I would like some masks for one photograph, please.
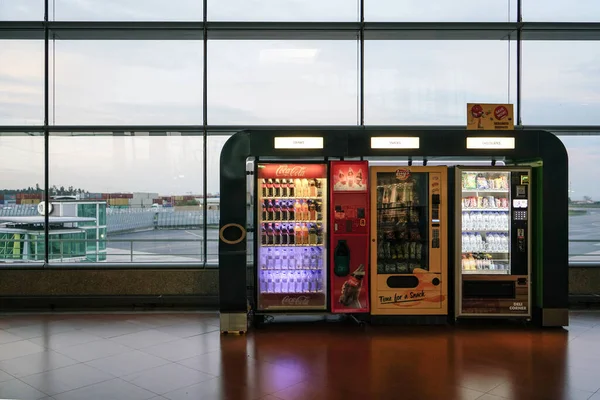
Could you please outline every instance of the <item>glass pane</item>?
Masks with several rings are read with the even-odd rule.
[[[43,247],[38,252],[32,242],[42,229],[39,225],[34,226],[26,219],[38,216],[42,224],[43,217],[37,213],[37,205],[44,196],[44,140],[42,136],[4,136],[0,135],[0,263],[11,262],[27,262],[39,260],[43,261],[45,256]]]
[[[50,20],[98,21],[203,21],[203,0],[174,0],[168,1],[158,0],[49,0]]]
[[[573,2],[554,0],[522,0],[522,12],[524,21],[551,22],[596,22],[600,21],[600,5],[597,0],[579,0]]]
[[[470,102],[499,103],[513,103],[516,96],[516,47],[514,42],[504,41],[365,41],[365,123],[375,125],[466,125],[466,104]]]
[[[54,88],[50,113],[51,124],[63,124],[104,125],[109,124],[124,125],[129,124],[154,125],[202,124],[202,43],[198,41],[64,41],[56,40],[53,54],[55,67],[51,84]]]
[[[328,0],[324,1],[314,0],[208,0],[208,19],[216,21],[293,21],[300,22],[325,21],[329,22],[344,21],[359,21],[359,0]]]
[[[93,221],[82,220],[74,226],[67,224],[60,229],[84,228],[88,238],[87,261],[164,263],[169,262],[202,262],[203,249],[203,215],[201,205],[203,198],[203,136],[182,136],[170,131],[170,136],[152,136],[139,132],[127,132],[128,136],[65,136],[54,134],[50,137],[50,169],[51,189],[53,193],[67,193],[69,198],[55,199],[55,215],[70,215],[70,209],[77,218],[91,218]]]
[[[365,20],[386,22],[395,21],[424,22],[498,22],[517,21],[517,0],[484,1],[476,0],[436,0],[425,2],[410,0],[365,0]]]
[[[0,21],[40,21],[44,19],[44,0],[2,0],[0,3]]]
[[[208,86],[209,97],[208,116],[209,124],[299,124],[303,125],[318,124],[334,125],[339,124],[357,124],[358,97],[357,42],[353,41],[209,41]]]
[[[463,273],[510,274],[511,269],[509,256],[510,236],[510,217],[509,213],[510,197],[510,172],[463,171],[461,175],[462,201],[462,242],[461,261]]]
[[[0,40],[0,125],[42,125],[44,118],[44,46],[43,41],[23,40]]]
[[[523,41],[522,124],[527,125],[589,125],[600,124],[600,100],[598,96],[599,74],[598,64],[600,59],[600,42],[588,41],[570,41],[566,42],[550,41]],[[560,57],[555,56],[560,53]]]
[[[569,247],[570,261],[585,261],[600,262],[600,184],[597,178],[600,173],[600,136],[586,136],[582,137],[564,136],[560,137],[568,151],[569,159],[569,235],[570,243]]]
[[[428,239],[429,228],[428,191],[428,174],[412,172],[406,181],[399,181],[395,172],[377,172],[377,274],[411,273],[417,268],[429,270]]]

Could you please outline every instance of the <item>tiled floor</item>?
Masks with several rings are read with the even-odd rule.
[[[600,399],[600,312],[573,312],[569,329],[540,330],[524,328],[369,327],[365,330],[351,325],[335,324],[272,325],[244,336],[220,336],[217,314],[201,313],[158,314],[154,313],[108,314],[7,315],[0,317],[0,398],[72,400],[219,399],[308,400],[331,399],[474,399],[486,400],[499,399]]]

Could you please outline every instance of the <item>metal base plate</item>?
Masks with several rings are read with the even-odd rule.
[[[220,313],[220,329],[221,333],[246,333],[248,329],[248,318],[246,313]]]
[[[542,308],[542,327],[564,327],[569,326],[569,312],[567,308]]]

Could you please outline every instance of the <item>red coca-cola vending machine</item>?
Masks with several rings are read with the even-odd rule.
[[[368,271],[369,259],[369,202],[368,161],[332,161],[330,165],[330,178],[331,182],[330,191],[330,231],[330,308],[332,313],[343,313],[347,314],[366,313],[370,312],[369,297],[369,275]]]
[[[258,191],[258,219],[257,268],[257,277],[256,296],[257,312],[322,311],[327,310],[327,246],[327,168],[327,164],[291,163],[261,163],[257,165]]]

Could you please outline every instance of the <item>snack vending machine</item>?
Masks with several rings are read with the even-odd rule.
[[[531,317],[531,302],[530,201],[530,182],[531,172],[530,168],[514,167],[460,168],[456,168],[456,216],[456,291],[457,295],[456,308],[456,317],[470,316]]]
[[[326,251],[327,235],[327,164],[292,164],[262,163],[257,165],[258,193],[258,219],[257,262],[257,311],[280,311],[325,310],[327,306],[327,255]]]
[[[447,315],[447,258],[448,254],[447,241],[447,167],[370,167],[371,191],[371,315]]]
[[[330,278],[331,308],[331,313],[369,313],[369,198],[368,161],[332,161],[330,165],[330,174],[331,190],[330,194],[331,212]]]

